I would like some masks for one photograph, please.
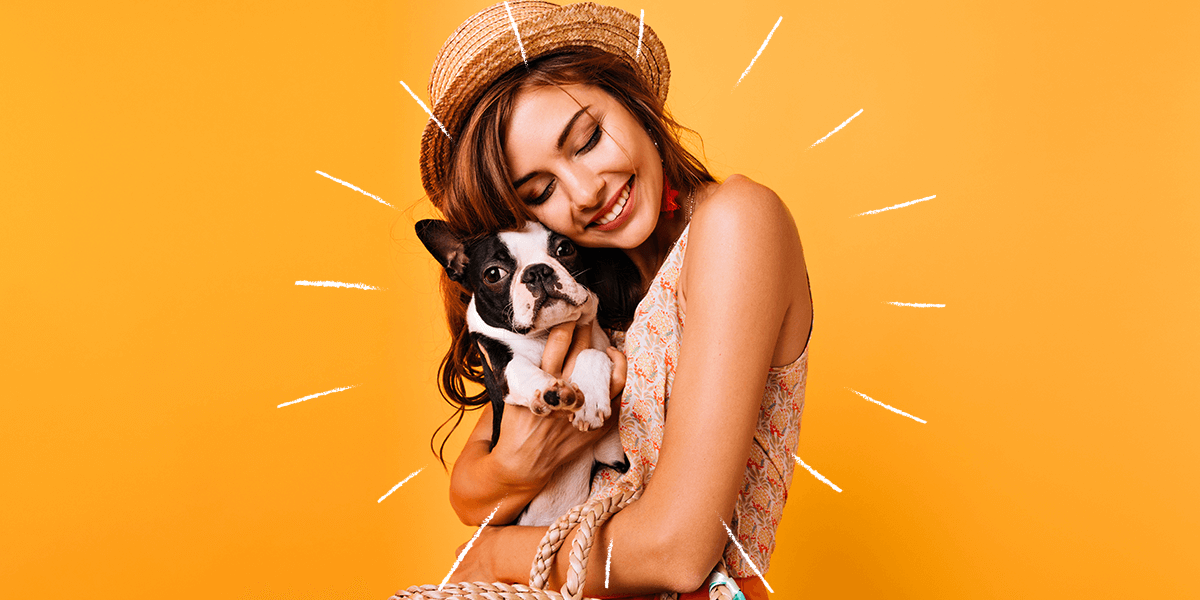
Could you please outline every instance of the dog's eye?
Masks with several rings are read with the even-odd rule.
[[[555,251],[555,255],[560,258],[575,255],[576,250],[573,244],[568,240],[564,240],[560,242]]]
[[[487,269],[483,274],[483,278],[486,283],[495,284],[507,276],[507,271],[501,268],[493,266]]]

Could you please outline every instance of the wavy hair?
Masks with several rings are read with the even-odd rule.
[[[505,133],[518,92],[531,86],[594,85],[611,95],[645,127],[660,151],[665,176],[684,198],[705,183],[716,181],[701,161],[682,145],[682,134],[696,134],[673,120],[655,93],[627,62],[593,47],[574,47],[537,58],[502,75],[483,95],[470,116],[452,138],[456,140],[446,187],[430,199],[441,210],[451,232],[468,244],[494,232],[517,228],[534,218],[513,187],[505,156]],[[483,359],[466,326],[466,312],[470,299],[468,291],[442,273],[441,290],[452,342],[439,367],[439,385],[444,399],[457,410],[433,434],[431,449],[445,468],[444,446],[467,410],[475,410],[488,402],[486,390],[471,395],[467,383],[483,385]],[[609,248],[581,249],[592,266],[588,285],[600,298],[599,324],[608,329],[625,330],[643,293],[640,274],[622,250]],[[438,434],[449,425],[439,445]]]

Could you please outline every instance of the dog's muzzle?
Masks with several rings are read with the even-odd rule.
[[[522,275],[521,281],[535,298],[545,295],[553,295],[562,287],[557,275],[549,265],[543,264],[535,264],[527,268]]]

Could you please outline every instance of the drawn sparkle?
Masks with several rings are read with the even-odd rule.
[[[428,107],[409,87],[405,82],[401,80],[400,83],[410,95],[436,124],[445,136],[452,141],[454,140],[440,121],[436,118]]]
[[[643,34],[644,24],[644,9],[640,9],[639,29],[639,33],[636,53],[635,54],[635,59],[640,58],[640,53],[642,45]]]
[[[922,198],[906,202],[883,208],[864,212],[854,216],[861,216],[873,214],[905,207],[918,203],[934,199],[937,195],[932,195]]]
[[[524,65],[528,68],[528,64],[526,54],[520,35],[517,24],[512,14],[511,9],[507,1],[505,1],[504,4],[518,44]]]
[[[749,65],[739,78],[733,89],[737,89],[736,88],[750,71],[756,61],[766,48],[773,34],[782,21],[782,16],[780,16]]]
[[[815,146],[823,142],[835,133],[842,129],[844,127],[863,112],[863,109],[859,109],[857,112],[823,137],[812,144],[810,148]]]
[[[481,524],[479,528],[463,550],[458,556],[451,569],[438,587],[439,592],[444,587],[467,553],[471,548],[483,530],[494,516],[503,502],[503,500],[489,515]]]
[[[606,557],[605,576],[605,588],[608,590],[609,586],[611,567],[611,561],[613,545],[614,540],[610,540]]]
[[[377,503],[380,503],[389,496],[395,491],[401,487],[411,479],[421,472],[425,468],[423,467],[412,473],[392,488],[386,493],[377,500]]]
[[[356,384],[327,391],[310,395],[291,401],[279,404],[276,408],[280,408],[329,394],[348,390],[359,386]]]
[[[923,424],[928,422],[896,408],[878,401],[856,390],[850,388],[846,388],[854,393],[867,400],[873,403],[883,407],[897,414],[907,417]]]
[[[822,482],[826,484],[840,494],[843,490],[804,462],[798,455],[794,455],[795,460],[815,477]]]
[[[374,199],[379,202],[392,208],[396,208],[389,203],[383,200],[379,197],[343,180],[339,179],[317,169],[316,173],[336,182],[342,185]]]
[[[341,288],[350,288],[366,290],[381,290],[381,288],[360,283],[347,283],[335,281],[314,281],[300,280],[295,282],[295,285],[300,286],[326,287]]]
[[[733,542],[738,550],[760,579],[770,593],[775,593],[766,580],[761,571],[738,541],[727,524],[721,518],[721,522],[729,537]]]

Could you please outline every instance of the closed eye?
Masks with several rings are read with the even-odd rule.
[[[602,131],[599,123],[597,123],[590,138],[585,144],[577,153],[577,155],[588,152],[596,146],[600,140]]]
[[[576,155],[583,154],[593,149],[600,141],[603,133],[600,124],[597,122],[590,137],[587,141],[576,153]],[[556,180],[551,180],[549,183],[538,196],[526,200],[525,203],[530,206],[537,206],[548,200],[553,193],[556,187]]]
[[[545,202],[552,194],[556,186],[556,180],[552,179],[543,191],[537,197],[531,198],[526,200],[526,204],[530,206],[537,206]]]

